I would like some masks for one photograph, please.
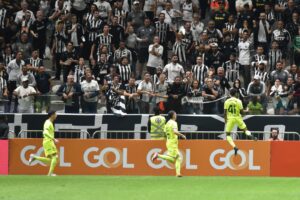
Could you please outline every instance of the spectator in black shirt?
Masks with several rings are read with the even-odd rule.
[[[73,43],[72,42],[68,42],[67,45],[67,51],[65,51],[62,55],[61,59],[60,60],[60,65],[64,66],[63,67],[63,81],[65,82],[67,81],[67,77],[71,71],[74,72],[75,70],[75,65],[78,64],[78,57],[76,52],[73,47]]]
[[[51,89],[51,78],[50,74],[45,71],[45,67],[44,66],[40,66],[42,67],[39,67],[38,72],[35,77],[36,81],[36,89],[38,96],[37,94],[35,105],[35,110],[37,113],[41,113],[43,110],[44,107],[47,113],[48,112],[50,100],[50,96],[49,96]]]
[[[113,44],[116,50],[117,48],[118,50],[119,46],[120,41],[124,40],[125,36],[124,29],[119,23],[118,25],[118,17],[116,16],[114,16],[112,22],[112,24],[110,26],[110,31],[109,31],[111,35],[112,35],[114,39],[113,42]]]
[[[204,103],[203,113],[206,114],[216,114],[217,112],[216,102],[210,102],[216,100],[218,96],[218,92],[215,86],[212,78],[207,78],[206,80],[206,84],[203,86],[202,95],[205,99],[205,105]]]
[[[167,104],[168,108],[166,109],[170,110],[174,110],[176,113],[180,113],[182,105],[181,104],[181,100],[184,95],[185,95],[184,90],[184,88],[181,81],[181,77],[180,76],[176,76],[173,83],[169,88],[169,89],[167,93],[168,97],[168,102]]]

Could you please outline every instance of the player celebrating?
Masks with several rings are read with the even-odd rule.
[[[46,157],[39,157],[33,154],[30,155],[29,166],[34,160],[38,160],[48,165],[50,164],[50,168],[49,171],[48,176],[55,176],[57,175],[53,173],[55,167],[57,163],[58,156],[57,155],[57,149],[54,143],[58,143],[58,140],[54,138],[54,126],[53,124],[57,116],[55,111],[50,111],[48,114],[48,119],[45,121],[43,129],[43,146]]]
[[[152,160],[153,161],[159,158],[169,161],[172,163],[175,163],[176,175],[178,177],[182,177],[180,172],[181,168],[181,161],[178,148],[178,136],[179,136],[184,139],[186,139],[185,135],[181,134],[178,130],[178,126],[176,120],[177,116],[175,111],[169,111],[168,116],[170,120],[169,120],[165,126],[165,133],[167,137],[167,139],[166,146],[168,151],[167,155],[164,155],[156,153],[153,155]]]
[[[232,130],[235,125],[238,125],[238,128],[243,131],[246,135],[252,139],[257,140],[257,138],[252,136],[250,131],[247,129],[246,125],[243,120],[241,115],[243,111],[243,106],[241,100],[235,97],[237,92],[236,89],[232,88],[231,90],[230,88],[230,94],[231,98],[227,99],[224,104],[224,115],[226,127],[225,130],[226,134],[226,138],[230,145],[234,148],[235,154],[236,155],[237,155],[238,149],[233,141],[233,140],[230,134]]]

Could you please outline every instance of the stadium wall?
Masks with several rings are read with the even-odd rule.
[[[56,131],[63,130],[78,130],[87,131],[92,134],[95,131],[102,130],[100,131],[119,130],[117,131],[128,130],[137,131],[147,130],[147,124],[149,119],[149,115],[126,115],[126,117],[119,118],[114,115],[103,115],[99,114],[93,115],[92,114],[88,115],[80,114],[76,115],[72,114],[59,114],[55,124]],[[252,131],[257,131],[270,132],[270,127],[279,127],[280,130],[293,132],[294,131],[299,132],[299,126],[300,116],[249,116],[251,115],[243,117],[248,127]],[[179,115],[178,118],[179,129],[182,131],[220,131],[224,130],[224,121],[223,117],[216,115]],[[22,130],[41,130],[46,116],[45,114],[6,114],[10,129],[16,133],[18,133]],[[131,137],[144,139],[147,136],[144,134],[136,134]],[[205,138],[209,140],[214,138]]]
[[[240,149],[238,156],[233,156],[234,153],[226,141],[218,140],[180,140],[180,149],[182,160],[182,173],[187,176],[281,176],[300,177],[299,167],[300,165],[300,156],[299,158],[300,142],[291,141],[277,141],[273,142],[265,141],[235,141]],[[82,175],[174,175],[174,168],[172,164],[159,160],[153,163],[150,159],[154,152],[166,152],[165,141],[137,140],[104,140],[92,139],[88,140],[74,139],[61,139],[58,145],[59,153],[59,164],[55,172],[61,175],[69,175],[73,174]],[[38,161],[34,161],[30,167],[28,164],[29,156],[31,153],[43,156],[42,139],[11,139],[9,142],[9,174],[47,174],[48,167]]]

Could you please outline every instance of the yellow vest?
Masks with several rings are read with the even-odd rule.
[[[151,131],[150,133],[151,139],[156,140],[164,140],[165,138],[165,134],[164,129],[166,121],[165,117],[158,115],[157,116],[153,116],[150,118],[151,126]]]

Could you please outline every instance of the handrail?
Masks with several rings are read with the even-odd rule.
[[[134,138],[138,138],[138,134],[145,133],[149,136],[148,131],[142,131],[144,130],[139,131],[127,130],[97,130],[99,131],[95,131],[92,135],[92,138],[96,138],[94,137],[98,134],[100,134],[100,138],[105,138],[107,137],[107,133],[123,133],[134,134]],[[181,133],[190,134],[225,134],[225,131],[180,131]],[[300,139],[300,133],[296,132],[289,131],[285,131],[287,132],[279,133],[280,136],[281,134],[288,135],[297,135],[299,141]],[[256,134],[270,135],[270,132],[262,131],[251,131],[251,133]],[[238,133],[243,133],[243,131],[232,131],[232,134],[235,134],[238,138]]]
[[[55,131],[55,133],[61,133],[59,134],[66,133],[80,133],[80,138],[82,139],[86,139],[90,138],[90,134],[87,131],[83,130],[57,130],[59,131]],[[19,138],[27,138],[27,134],[26,137],[25,136],[25,135],[22,137],[22,134],[27,133],[39,133],[44,131],[42,130],[22,130],[18,133],[17,137]]]

